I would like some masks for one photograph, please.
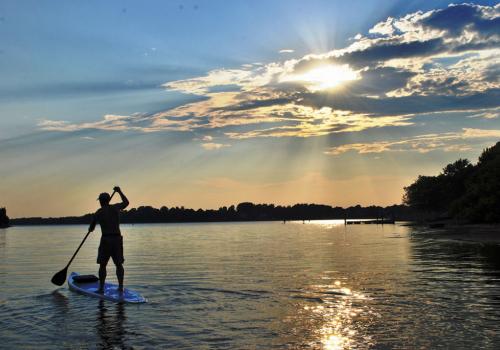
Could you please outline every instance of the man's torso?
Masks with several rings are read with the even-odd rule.
[[[100,208],[96,213],[96,218],[101,227],[102,235],[105,236],[117,235],[121,235],[119,224],[119,215],[120,209],[115,205],[111,205]]]

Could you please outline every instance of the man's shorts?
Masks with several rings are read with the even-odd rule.
[[[123,239],[121,235],[110,235],[108,236],[102,236],[101,238],[100,245],[98,251],[97,264],[106,264],[109,260],[110,256],[111,257],[115,265],[119,264],[123,264],[124,260],[123,251]]]

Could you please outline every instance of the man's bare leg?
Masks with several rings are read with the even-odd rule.
[[[123,292],[124,271],[123,265],[121,264],[117,264],[116,267],[116,273],[119,284],[119,286],[118,291]]]
[[[104,293],[104,286],[107,274],[106,267],[107,263],[101,263],[99,269],[99,289],[96,291],[99,293]]]

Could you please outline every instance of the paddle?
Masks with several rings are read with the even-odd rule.
[[[66,279],[67,273],[68,268],[77,254],[84,243],[91,232],[89,230],[75,252],[65,268],[58,272],[52,277],[51,282],[57,286],[61,286],[65,283]],[[110,197],[110,201],[116,192],[115,190]]]

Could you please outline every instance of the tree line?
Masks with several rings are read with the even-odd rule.
[[[444,167],[441,173],[435,176],[419,176],[416,181],[404,189],[403,203],[424,214],[429,218],[453,218],[463,222],[478,223],[500,223],[500,141],[493,146],[485,149],[479,157],[478,162],[474,166],[468,159],[460,159]]]
[[[163,223],[186,222],[215,222],[238,221],[265,221],[337,219],[374,218],[389,218],[397,220],[411,220],[415,217],[412,209],[403,205],[394,205],[386,207],[376,206],[363,207],[359,205],[346,208],[315,204],[296,204],[292,206],[283,206],[271,204],[256,204],[249,202],[243,202],[236,206],[222,207],[218,209],[193,209],[181,207],[166,207],[156,208],[149,206],[143,206],[122,211],[121,218],[121,223]],[[92,213],[81,216],[46,218],[37,217],[12,219],[12,224],[25,225],[58,224],[89,224],[92,219]]]

